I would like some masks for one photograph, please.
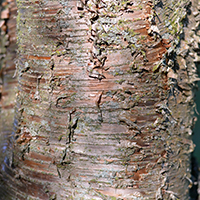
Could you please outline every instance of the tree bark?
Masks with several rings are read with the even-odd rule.
[[[9,0],[5,1],[0,1],[0,153],[1,151],[0,158],[1,167],[0,182],[0,199],[10,199],[9,189],[6,185],[6,179],[7,175],[4,174],[10,172],[6,170],[6,165],[11,166],[12,158],[12,143],[14,131],[13,130],[14,115],[15,109],[14,111],[16,100],[15,102],[16,94],[16,88],[17,82],[16,75],[14,78],[15,70],[15,63],[14,63],[16,56],[17,45],[16,44],[16,19],[17,9],[16,4],[14,0]],[[2,174],[6,175],[3,178],[2,175]]]
[[[58,1],[36,0],[30,1],[18,0],[17,32],[18,42],[18,61],[16,66],[18,74],[18,87],[15,118],[15,140],[13,149],[14,155],[12,163],[5,165],[7,182],[12,193],[11,198],[26,199],[162,199],[189,199],[189,188],[191,184],[191,179],[190,155],[194,148],[191,138],[193,124],[195,120],[194,115],[193,89],[197,80],[195,64],[192,58],[196,55],[196,62],[199,62],[194,43],[190,42],[192,35],[197,33],[192,29],[195,19],[190,10],[195,9],[197,2],[181,0],[145,1],[90,0],[86,1]]]

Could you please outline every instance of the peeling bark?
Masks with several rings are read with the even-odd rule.
[[[193,43],[189,43],[192,37],[190,32],[193,26],[195,18],[189,11],[195,8],[197,2],[184,1],[126,1],[109,0],[101,1],[94,0],[82,1],[34,1],[17,0],[18,10],[17,23],[18,37],[18,61],[16,66],[18,74],[18,90],[17,94],[14,153],[14,162],[12,166],[6,165],[8,182],[14,196],[20,199],[38,198],[43,199],[174,199],[189,199],[190,176],[190,155],[194,148],[191,138],[193,124],[195,120],[194,115],[193,89],[197,80],[196,69],[193,56],[197,56],[195,62],[199,62],[199,58]],[[197,34],[195,30],[191,34]]]

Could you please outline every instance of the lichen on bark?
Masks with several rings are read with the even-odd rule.
[[[35,0],[31,1],[17,0],[18,14],[17,20],[18,36],[18,60],[16,65],[18,74],[18,93],[17,93],[14,154],[14,162],[10,174],[9,184],[17,198],[24,199],[30,198],[55,199],[188,199],[190,182],[190,155],[193,150],[194,146],[191,140],[191,129],[194,121],[193,114],[193,90],[196,80],[196,72],[190,57],[194,50],[185,44],[191,24],[185,19],[193,20],[193,16],[189,15],[190,1],[154,1],[105,0],[71,1],[55,1]],[[188,51],[184,53],[185,46]],[[15,182],[11,181],[14,176]]]

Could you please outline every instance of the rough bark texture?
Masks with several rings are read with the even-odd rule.
[[[16,117],[17,123],[15,124],[16,140],[14,144],[14,162],[12,166],[5,165],[8,172],[8,183],[12,189],[12,194],[20,199],[38,198],[43,199],[173,199],[189,199],[190,175],[190,154],[193,150],[194,146],[190,138],[192,133],[191,129],[194,121],[193,112],[194,103],[192,90],[197,80],[196,71],[192,57],[196,55],[189,40],[191,39],[190,24],[194,17],[189,11],[191,8],[190,1],[160,1],[156,2],[146,1],[89,0],[85,1],[35,1],[18,0],[18,15],[17,20],[19,55],[17,66],[18,72],[18,88],[16,108]],[[191,6],[196,6],[195,1]]]

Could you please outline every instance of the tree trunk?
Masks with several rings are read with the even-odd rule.
[[[6,170],[6,165],[10,166],[12,161],[12,141],[14,132],[13,131],[14,110],[15,104],[16,92],[17,80],[16,75],[14,78],[15,70],[15,63],[14,63],[16,55],[16,48],[17,50],[16,41],[16,16],[17,12],[16,4],[14,0],[9,0],[5,1],[0,1],[0,61],[0,152],[1,152],[0,156],[1,170],[4,174],[10,172]],[[2,179],[2,174],[0,174],[0,199],[9,199],[9,189],[5,185],[7,174]]]
[[[18,78],[18,87],[15,118],[15,141],[13,145],[14,156],[9,164],[5,164],[7,183],[11,191],[11,198],[26,199],[129,199],[189,199],[189,189],[191,183],[190,155],[194,148],[191,138],[194,112],[193,89],[197,80],[196,75],[196,69],[192,58],[197,55],[190,41],[196,30],[192,29],[194,17],[189,11],[197,7],[196,3],[184,0],[144,1],[90,0],[84,1],[45,1],[31,1],[17,0],[18,10],[17,22],[18,40],[18,60],[17,64]]]

